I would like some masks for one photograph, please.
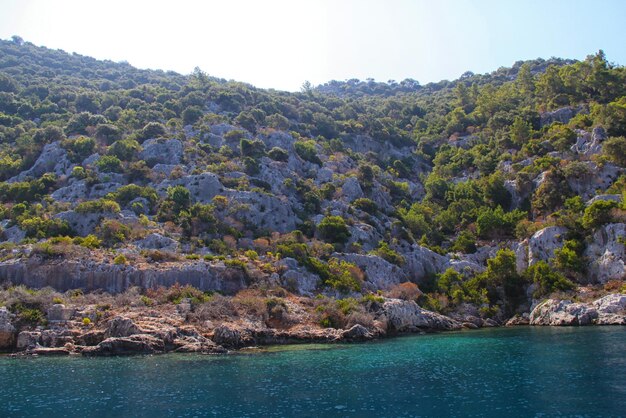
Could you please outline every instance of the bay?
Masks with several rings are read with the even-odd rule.
[[[289,416],[306,417],[342,416],[356,417],[465,416],[523,417],[534,416],[624,416],[626,410],[626,327],[549,328],[518,327],[411,336],[360,344],[288,346],[246,351],[226,356],[175,355],[98,358],[0,358],[0,416],[63,417],[166,417],[173,416],[190,417],[213,416],[251,417]]]

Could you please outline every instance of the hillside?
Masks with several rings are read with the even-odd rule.
[[[198,69],[190,75],[153,71],[44,48],[16,39],[0,42],[0,216],[2,220],[0,281],[65,292],[74,289],[120,293],[135,285],[143,289],[142,300],[147,306],[160,300],[144,290],[181,284],[230,296],[242,291],[275,292],[300,297],[324,295],[340,308],[321,305],[313,321],[340,328],[361,302],[382,295],[416,300],[422,307],[450,315],[466,315],[499,321],[530,311],[536,302],[555,293],[569,295],[624,289],[626,126],[626,68],[610,64],[601,51],[583,61],[555,59],[521,62],[485,75],[465,74],[458,80],[420,85],[416,80],[382,83],[371,80],[333,81],[317,87],[305,83],[300,93],[259,89],[247,84],[213,78]],[[19,315],[24,309],[0,300]]]

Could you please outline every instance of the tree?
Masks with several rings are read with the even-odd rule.
[[[614,201],[597,200],[587,207],[584,212],[582,219],[582,225],[588,229],[593,229],[613,221],[612,211],[619,206],[618,202]]]
[[[524,276],[530,281],[538,285],[538,287],[533,296],[536,298],[546,295],[559,290],[564,291],[572,289],[575,287],[573,283],[567,279],[561,274],[555,271],[544,261],[539,261],[531,266],[524,272]]]
[[[172,201],[174,205],[173,210],[177,214],[184,209],[188,209],[191,203],[191,195],[188,189],[181,185],[177,185],[168,187],[167,192],[168,199]]]
[[[608,139],[604,141],[603,146],[603,152],[606,157],[613,162],[618,165],[622,167],[626,167],[626,137],[623,136],[619,137],[613,137]]]

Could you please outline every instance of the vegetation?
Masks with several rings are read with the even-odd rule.
[[[342,259],[340,252],[376,255],[399,267],[418,288],[405,285],[394,293],[444,311],[470,302],[479,306],[485,316],[511,314],[528,302],[525,291],[534,283],[537,297],[571,288],[582,281],[588,264],[584,259],[585,249],[599,229],[625,220],[626,70],[609,62],[601,50],[581,61],[556,59],[519,62],[486,75],[467,73],[457,80],[421,85],[413,79],[383,83],[372,80],[333,81],[295,93],[259,89],[247,84],[213,78],[199,70],[189,75],[137,69],[127,64],[96,60],[13,40],[0,42],[0,212],[3,238],[16,247],[2,250],[3,257],[59,258],[75,254],[98,257],[122,264],[133,262],[129,253],[149,262],[225,262],[229,274],[243,274],[250,285],[258,278],[282,273],[286,257],[319,278],[319,290],[351,295],[365,290],[366,275],[359,267]],[[518,274],[513,246],[546,226],[566,227],[565,244],[547,261]],[[415,270],[410,251],[431,251],[449,258],[480,259],[486,246],[500,249],[480,270],[429,272]],[[320,320],[337,325],[359,310],[327,304]],[[179,249],[160,248],[119,252],[147,237]],[[282,304],[278,302],[263,312],[279,317]],[[616,195],[586,203],[600,193]],[[36,312],[23,314],[36,323]],[[180,295],[203,300],[182,290]],[[150,303],[160,300],[147,295]]]

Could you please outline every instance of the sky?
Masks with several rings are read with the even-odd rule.
[[[273,0],[173,1],[151,0],[0,0],[0,39],[10,39],[14,34],[33,44],[113,61],[126,61],[139,68],[171,70],[184,74],[191,73],[196,66],[212,76],[246,82],[262,88],[298,91],[305,80],[317,85],[332,80],[362,79],[372,78],[378,81],[413,79],[423,83],[457,78],[466,71],[487,73],[520,60],[556,57],[581,59],[603,48],[609,61],[622,65],[626,63],[626,0]]]

